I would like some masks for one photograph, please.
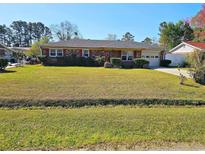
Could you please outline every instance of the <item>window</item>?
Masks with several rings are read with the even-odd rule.
[[[159,56],[155,56],[155,58],[159,58]]]
[[[122,55],[121,59],[124,60],[128,59],[127,58],[127,56],[126,55]]]
[[[62,57],[63,55],[63,51],[61,49],[57,49],[57,57]]]
[[[146,58],[149,58],[149,56],[146,56]]]
[[[83,49],[83,57],[89,57],[89,50],[87,49]]]
[[[142,58],[145,58],[145,56],[142,56]]]
[[[151,56],[151,58],[154,58],[154,56]]]
[[[128,51],[126,52],[122,52],[122,54],[121,59],[125,61],[128,60],[129,61],[133,60],[133,52],[132,51]]]
[[[50,51],[50,55],[48,56],[52,57],[56,57],[56,54],[55,49],[51,49]]]
[[[128,60],[133,60],[133,56],[128,56]]]
[[[50,49],[49,52],[49,56],[52,57],[62,57],[63,55],[63,50],[61,49]]]

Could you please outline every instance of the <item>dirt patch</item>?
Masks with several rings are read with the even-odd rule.
[[[186,143],[168,142],[138,142],[140,143],[130,144],[121,144],[103,143],[95,145],[91,145],[79,148],[80,149],[71,149],[73,150],[88,151],[92,150],[90,151],[200,151],[205,150],[205,145],[204,145],[197,143]]]

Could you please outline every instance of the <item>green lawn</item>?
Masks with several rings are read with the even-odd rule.
[[[108,69],[102,68],[80,67],[48,67],[37,65],[39,66],[28,66],[8,69],[16,72],[6,73],[0,73],[0,99],[6,98],[7,99],[15,98],[20,99],[91,99],[96,99],[100,98],[109,99],[123,99],[151,98],[188,99],[205,100],[205,87],[197,84],[190,80],[185,81],[187,85],[179,85],[179,77],[153,70],[143,69]]]
[[[168,148],[175,149],[201,149],[205,149],[205,107],[161,107],[157,106],[150,108],[146,107],[117,106],[113,107],[96,107],[67,109],[63,108],[30,108],[12,109],[0,108],[0,150],[57,150],[80,149],[110,150],[121,149],[164,149]],[[73,99],[127,99],[150,98],[182,99],[205,100],[205,87],[195,83],[190,79],[186,81],[186,85],[179,85],[179,77],[153,70],[143,69],[113,69],[80,67],[46,67],[39,65],[8,69],[9,73],[0,73],[0,99],[26,99],[43,100],[50,99],[54,100]]]
[[[124,106],[119,106],[117,107],[96,107],[72,109],[55,108],[37,109],[20,109],[14,110],[0,109],[0,150],[58,150],[81,149],[92,149],[99,150],[105,149],[109,150],[120,149],[133,149],[137,150],[142,149],[155,149],[159,148],[164,149],[193,149],[191,148],[197,149],[201,148],[205,149],[205,107],[197,108],[184,108],[180,107],[158,108],[143,108]]]

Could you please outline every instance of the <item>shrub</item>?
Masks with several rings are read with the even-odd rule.
[[[8,60],[6,59],[0,59],[0,70],[4,70],[8,65]]]
[[[98,66],[97,60],[96,62],[93,58],[87,57],[89,58],[82,57],[78,57],[74,55],[71,56],[65,57],[45,57],[43,56],[39,57],[39,59],[42,63],[43,65],[48,66]]]
[[[48,57],[44,56],[38,56],[39,61],[43,63],[47,62],[46,61],[46,58]]]
[[[195,69],[193,79],[194,77],[195,82],[202,84],[205,84],[205,66],[203,66]]]
[[[111,58],[111,64],[116,67],[120,67],[121,65],[121,59],[119,58]]]
[[[105,62],[105,57],[103,56],[96,56],[95,59],[96,63],[97,61],[98,66],[103,66]]]
[[[205,53],[203,52],[201,52],[197,50],[196,49],[193,53],[189,54],[187,60],[188,58],[188,62],[189,62],[192,69],[192,73],[193,75],[192,77],[194,78],[195,82],[202,84],[205,84]]]
[[[104,64],[104,68],[112,68],[113,67],[111,63],[109,62],[105,62]]]
[[[149,64],[149,61],[148,61],[144,59],[136,59],[134,60],[135,68],[147,68]]]
[[[122,61],[121,65],[123,69],[124,68],[127,69],[135,67],[134,66],[134,62],[132,61]]]
[[[161,60],[160,62],[160,66],[167,67],[171,64],[171,60],[168,60],[164,59],[166,60]]]

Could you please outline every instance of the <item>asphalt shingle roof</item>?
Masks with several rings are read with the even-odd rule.
[[[205,43],[203,42],[194,42],[188,41],[185,43],[187,43],[193,46],[197,47],[201,49],[205,49]]]
[[[95,40],[77,39],[73,39],[71,40],[66,41],[52,42],[48,43],[40,46],[43,47],[70,47],[77,48],[77,47],[84,48],[120,48],[118,49],[122,48],[126,49],[133,48],[138,48],[147,49],[158,48],[160,47],[156,44],[148,44],[140,42],[127,41],[113,40]]]

